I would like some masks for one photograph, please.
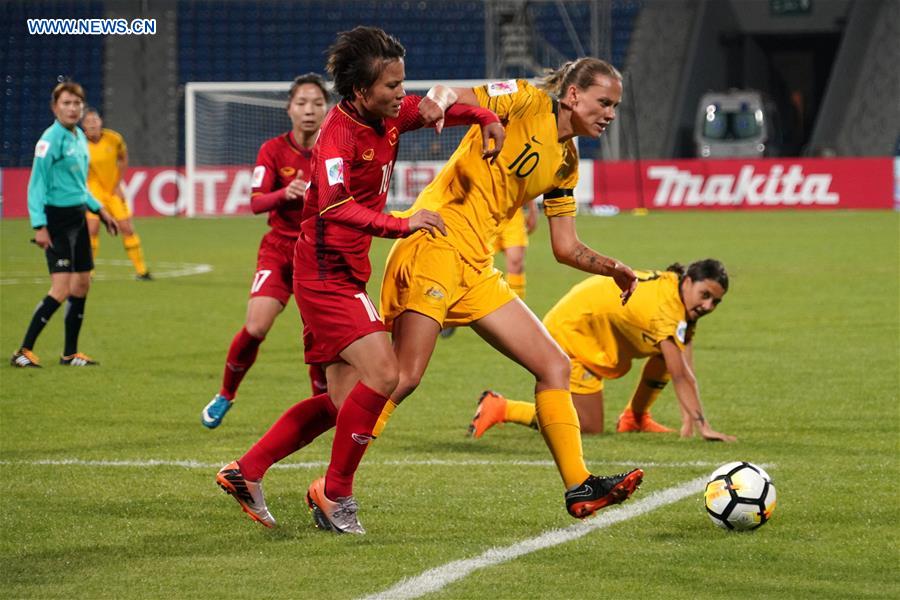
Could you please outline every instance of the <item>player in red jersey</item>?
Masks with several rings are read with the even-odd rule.
[[[292,130],[266,141],[260,148],[252,177],[251,209],[255,214],[268,213],[269,230],[263,237],[258,251],[257,268],[251,285],[245,324],[233,339],[227,355],[221,389],[201,412],[201,423],[208,428],[218,427],[233,404],[240,383],[256,359],[259,347],[291,296],[293,285],[293,249],[300,232],[300,224],[307,184],[310,178],[312,149],[327,111],[329,94],[322,76],[310,73],[296,78],[290,88],[287,112],[292,124]],[[324,373],[319,367],[310,367],[310,377],[314,394],[325,389]]]
[[[325,365],[329,390],[292,406],[244,456],[222,468],[217,475],[217,483],[237,500],[251,517],[269,527],[275,523],[265,504],[260,481],[268,467],[302,447],[333,426],[336,430],[327,474],[311,484],[306,498],[318,527],[340,533],[365,533],[357,518],[358,506],[352,494],[353,476],[372,436],[373,428],[399,377],[397,361],[383,323],[365,288],[371,272],[368,254],[372,236],[401,238],[423,228],[433,236],[446,233],[443,222],[435,212],[423,209],[404,219],[383,213],[400,134],[430,124],[482,124],[484,157],[493,158],[502,146],[504,132],[495,114],[481,107],[449,105],[456,99],[453,90],[440,86],[429,91],[428,97],[406,96],[403,89],[405,49],[398,41],[379,29],[360,27],[341,33],[329,51],[328,69],[343,100],[327,116],[314,150],[313,166],[294,263],[294,294],[303,318],[306,363]]]

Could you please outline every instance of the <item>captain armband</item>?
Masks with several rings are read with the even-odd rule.
[[[559,188],[543,195],[543,208],[544,212],[547,217],[558,217],[575,216],[577,212],[577,205],[574,196],[574,190],[570,188]]]

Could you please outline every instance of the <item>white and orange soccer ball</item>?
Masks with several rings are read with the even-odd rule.
[[[730,530],[751,530],[760,527],[770,519],[776,503],[776,491],[770,476],[760,467],[748,462],[731,462],[720,467],[713,472],[706,486],[704,494],[705,507],[710,518],[717,526]]]

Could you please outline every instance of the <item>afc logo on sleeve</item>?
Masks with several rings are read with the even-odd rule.
[[[511,94],[518,91],[517,81],[513,80],[507,80],[505,81],[492,82],[487,84],[487,92],[490,97],[494,97],[498,96]]]
[[[251,187],[255,188],[261,186],[265,173],[265,166],[259,165],[254,168],[252,176]]]
[[[37,142],[35,149],[35,157],[40,158],[44,158],[47,154],[51,144],[47,141],[42,139]]]
[[[326,171],[329,184],[330,185],[344,184],[343,171],[343,163],[342,159],[338,157],[325,160]]]

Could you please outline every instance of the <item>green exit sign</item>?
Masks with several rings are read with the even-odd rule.
[[[797,15],[810,14],[813,0],[769,0],[771,15]]]

